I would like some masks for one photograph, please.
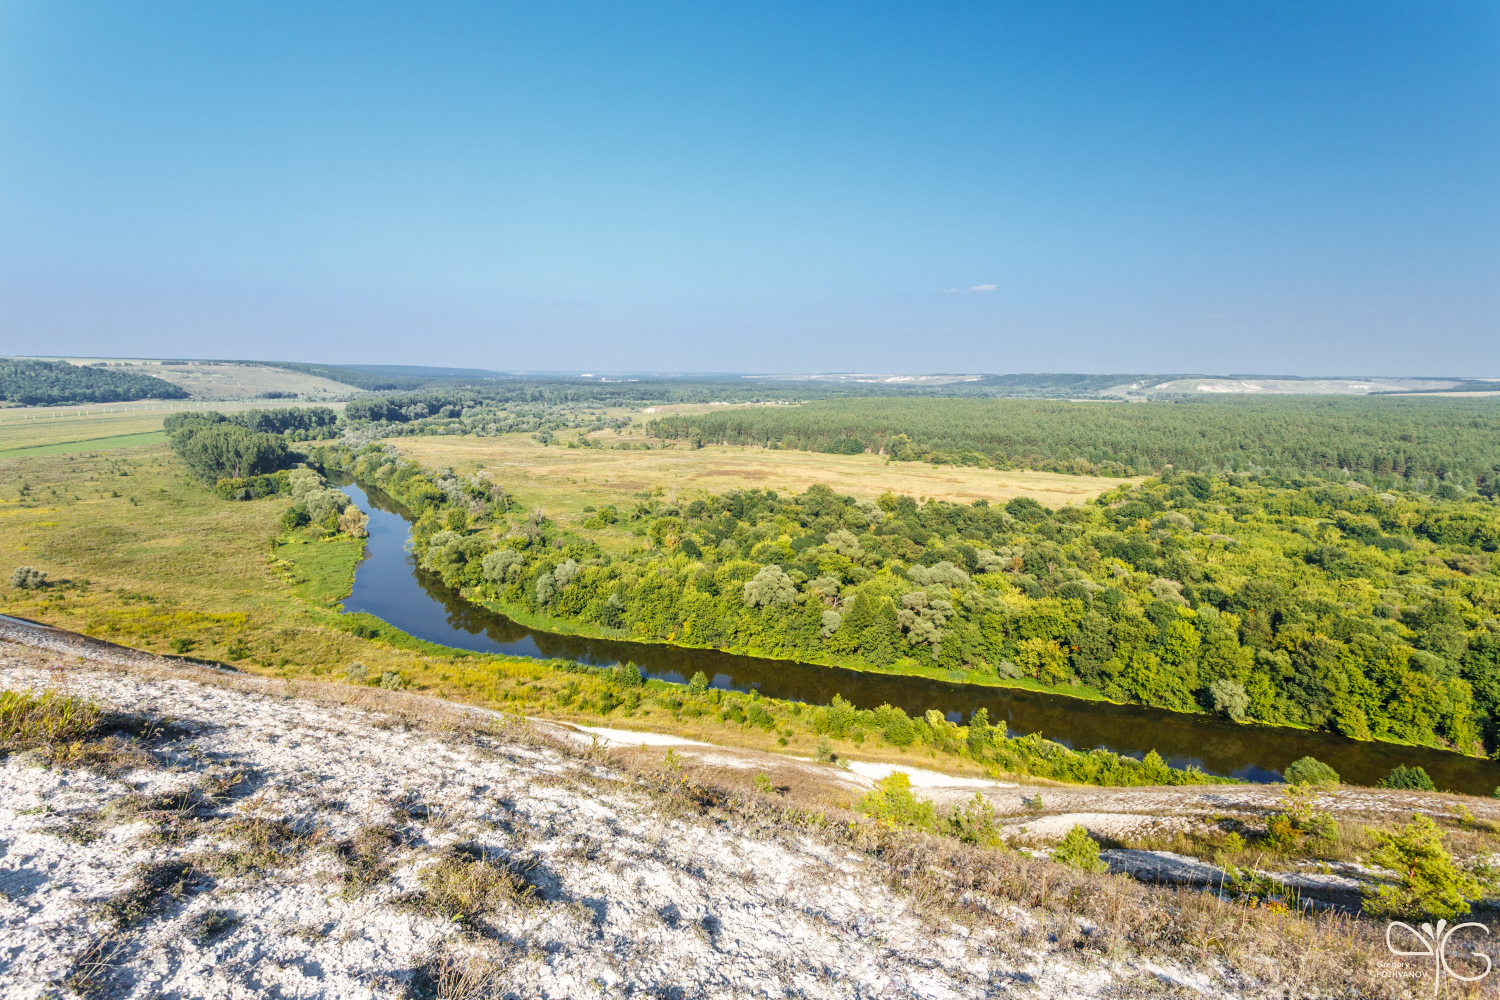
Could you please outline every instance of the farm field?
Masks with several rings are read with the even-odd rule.
[[[348,385],[305,373],[269,366],[191,362],[183,365],[148,365],[143,369],[147,373],[179,386],[197,399],[214,400],[244,400],[268,392],[287,392],[318,399],[344,399],[360,394],[360,390]],[[257,400],[257,405],[268,406],[284,405],[285,400]]]

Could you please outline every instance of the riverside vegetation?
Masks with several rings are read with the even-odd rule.
[[[862,668],[925,673],[980,682],[1027,682],[1178,710],[1218,712],[1235,719],[1325,728],[1356,738],[1427,744],[1479,755],[1496,749],[1500,685],[1500,588],[1490,555],[1500,544],[1500,509],[1487,498],[1446,499],[1316,478],[1168,473],[1138,486],[1118,488],[1087,504],[1054,511],[1023,497],[1000,507],[887,496],[857,501],[818,485],[791,497],[760,490],[673,498],[643,493],[629,506],[602,505],[578,526],[562,527],[538,510],[519,510],[485,470],[464,477],[423,470],[382,444],[359,449],[325,448],[315,458],[381,488],[405,504],[415,518],[412,543],[422,565],[465,594],[505,612],[573,622],[604,635],[704,646]],[[636,542],[626,550],[608,542],[624,533]]]

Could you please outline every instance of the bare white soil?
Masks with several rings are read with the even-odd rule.
[[[1036,939],[1037,917],[1014,907],[1008,928],[965,927],[932,917],[886,886],[874,862],[814,836],[779,830],[759,835],[674,812],[628,774],[534,725],[519,723],[482,735],[405,723],[370,704],[367,711],[305,696],[311,689],[240,678],[228,681],[157,667],[87,664],[70,655],[66,670],[44,670],[38,654],[7,645],[0,654],[0,688],[63,686],[108,708],[158,720],[151,762],[111,778],[14,754],[0,764],[0,995],[16,1000],[64,995],[72,988],[113,997],[392,997],[427,995],[537,997],[855,997],[1108,996],[1223,990],[1205,976],[1110,953],[1060,957]],[[457,843],[523,876],[530,890],[463,924],[421,906],[424,872]],[[285,823],[298,835],[279,863],[259,872],[216,871],[215,861],[244,848],[231,824],[254,820]],[[367,885],[351,885],[346,845],[370,827],[392,831],[387,866]],[[209,807],[181,821],[142,820],[139,803],[190,789],[217,789]],[[143,866],[190,861],[193,874],[154,898],[141,893]],[[466,984],[440,975],[444,965],[482,971]],[[120,905],[141,899],[141,914],[122,924]],[[395,710],[420,700],[375,693]]]

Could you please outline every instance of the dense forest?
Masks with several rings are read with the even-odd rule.
[[[1500,487],[1500,400],[1488,398],[1332,397],[1277,397],[1198,399],[1173,403],[1083,403],[1054,401],[928,399],[852,399],[815,402],[796,407],[771,407],[663,417],[647,425],[658,436],[696,446],[712,443],[744,444],[850,454],[874,450],[897,460],[1116,475],[1159,474],[1169,467],[1190,471],[1345,473],[1370,485],[1425,489],[1449,496],[1468,489],[1491,497]]]
[[[170,382],[148,375],[113,368],[74,365],[66,362],[52,362],[8,358],[0,360],[0,399],[28,406],[123,402],[147,399],[184,399],[189,394]]]
[[[794,497],[756,490],[677,501],[643,494],[631,508],[600,507],[577,530],[565,530],[538,511],[515,511],[502,486],[482,471],[469,478],[425,473],[378,444],[361,450],[319,449],[316,460],[347,469],[402,501],[417,516],[412,545],[421,563],[474,598],[533,613],[579,621],[617,635],[896,670],[936,666],[956,678],[1028,677],[1047,684],[1087,686],[1115,699],[1266,722],[1326,728],[1360,739],[1387,739],[1482,752],[1500,743],[1500,585],[1492,562],[1500,545],[1500,504],[1475,496],[1451,500],[1311,478],[1175,472],[1054,513],[1030,500],[962,505],[890,495],[859,501],[818,486]],[[628,529],[640,543],[627,555],[606,555],[590,534],[610,527]]]

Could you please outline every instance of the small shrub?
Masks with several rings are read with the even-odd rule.
[[[1310,756],[1305,756],[1287,767],[1284,773],[1285,782],[1290,785],[1333,788],[1340,784],[1340,777],[1334,769]]]
[[[1378,787],[1396,789],[1427,791],[1435,791],[1435,785],[1424,769],[1419,766],[1415,767],[1397,766],[1378,783]]]
[[[180,899],[190,893],[202,877],[192,863],[181,861],[168,861],[137,866],[130,884],[109,898],[101,907],[101,916],[120,929],[132,926],[167,905],[167,898]]]
[[[1052,854],[1052,860],[1065,865],[1096,873],[1108,872],[1108,864],[1099,857],[1099,847],[1083,826],[1075,824]]]
[[[1045,803],[1042,795],[1038,792],[1029,799],[1025,800],[1026,807],[1030,812],[1039,813],[1045,809]]]
[[[346,666],[344,670],[345,679],[352,684],[365,684],[368,678],[368,669],[365,665],[358,661],[353,661]]]
[[[394,691],[402,690],[405,686],[405,681],[401,674],[394,672],[387,671],[382,673],[379,684],[382,689]]]
[[[1417,814],[1409,824],[1393,832],[1368,830],[1378,847],[1369,855],[1372,863],[1396,873],[1396,883],[1369,887],[1364,891],[1364,909],[1373,915],[1393,918],[1416,917],[1450,919],[1470,913],[1469,900],[1478,898],[1483,890],[1478,880],[1455,865],[1442,845],[1441,831],[1431,818]]]
[[[770,778],[765,773],[757,773],[754,777],[753,784],[757,791],[763,794],[769,795],[775,793],[775,788]]]
[[[461,923],[468,923],[507,902],[527,900],[534,890],[515,874],[487,860],[480,849],[456,848],[420,872],[417,878],[425,891],[408,900],[420,909],[432,915]]]
[[[829,739],[825,736],[819,738],[816,749],[816,759],[822,762],[830,762],[834,760],[834,754]]]
[[[707,691],[708,685],[708,677],[701,671],[697,671],[692,677],[688,686],[689,693],[696,696],[702,695]]]
[[[343,879],[346,894],[359,894],[382,880],[390,873],[389,855],[401,844],[400,836],[394,829],[384,826],[368,826],[361,829],[351,838],[335,845],[334,853],[344,865]]]
[[[187,654],[192,650],[195,644],[194,640],[187,638],[179,637],[170,640],[169,646],[173,653],[181,654]]]
[[[41,589],[47,585],[47,573],[36,569],[28,565],[23,565],[15,568],[11,574],[10,581],[12,586],[21,589]]]
[[[976,793],[970,803],[953,811],[948,818],[949,833],[963,842],[985,847],[992,847],[1001,845],[1000,827],[994,808],[980,793]]]
[[[935,808],[931,802],[917,799],[911,791],[909,775],[898,770],[881,781],[856,804],[856,810],[892,828],[907,827],[928,830],[934,829],[936,825]]]
[[[202,944],[219,936],[236,926],[241,921],[232,912],[220,909],[212,909],[199,914],[189,923],[189,934],[196,943]]]

